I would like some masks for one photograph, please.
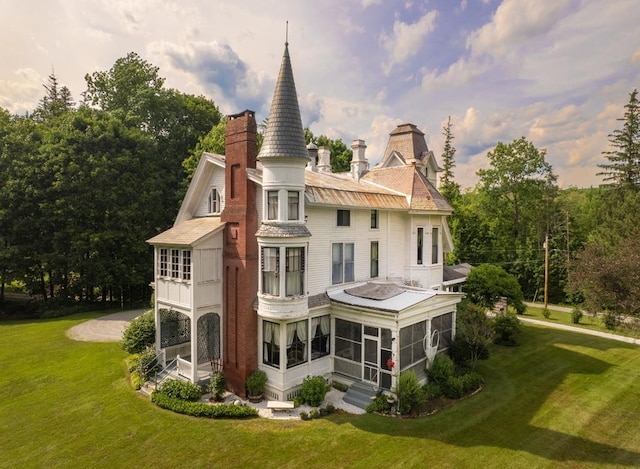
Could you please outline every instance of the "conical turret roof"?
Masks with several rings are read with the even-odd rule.
[[[257,159],[262,159],[274,157],[308,158],[308,152],[306,147],[294,79],[288,49],[288,43],[285,43],[285,48],[271,106],[262,146]]]

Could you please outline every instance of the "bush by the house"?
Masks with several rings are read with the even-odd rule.
[[[334,405],[330,403],[328,405],[327,403],[326,409],[328,414],[332,414],[335,413],[336,409]]]
[[[345,384],[337,381],[333,381],[332,383],[332,387],[342,392],[347,392],[349,387]]]
[[[383,393],[377,396],[367,405],[365,409],[367,413],[384,413],[389,412],[391,408],[391,404],[388,402],[387,398]]]
[[[145,380],[150,379],[154,371],[159,370],[159,364],[157,360],[156,353],[154,348],[150,346],[140,352],[138,357],[136,369]]]
[[[199,385],[189,382],[173,379],[169,379],[162,383],[158,391],[168,397],[188,401],[197,401],[202,396],[202,390]]]
[[[324,399],[327,391],[327,386],[325,380],[322,376],[306,376],[303,381],[300,395],[304,401],[311,406],[316,407],[320,405]]]
[[[465,393],[477,391],[484,383],[484,378],[479,373],[475,372],[471,372],[464,375],[462,377],[464,391]]]
[[[423,386],[423,391],[425,398],[427,401],[435,399],[439,397],[443,394],[440,384],[439,384],[434,381],[430,381]]]
[[[300,418],[305,421],[310,419],[309,414],[305,411],[301,411],[300,414]]]
[[[442,386],[443,392],[446,397],[450,399],[460,399],[464,394],[464,384],[462,376],[449,376],[445,383]]]
[[[572,314],[571,318],[573,324],[579,324],[583,316],[583,313],[581,309],[576,307],[572,310]]]
[[[150,310],[132,320],[123,333],[123,339],[121,345],[124,350],[131,354],[134,353],[139,353],[149,346],[153,345],[155,342],[155,322],[153,310]]]
[[[455,375],[455,366],[451,358],[446,355],[441,353],[442,354],[437,354],[428,372],[429,381],[443,385],[449,377]]]
[[[318,410],[316,409],[312,409],[309,413],[309,417],[312,419],[316,419],[320,417],[320,414]]]
[[[144,384],[146,380],[144,378],[138,371],[135,370],[131,372],[130,377],[131,384],[134,389],[137,390],[141,389],[141,388]]]
[[[125,360],[125,365],[127,369],[128,372],[131,373],[137,369],[139,360],[139,354],[135,353],[137,354],[132,354],[126,357]]]
[[[215,372],[211,377],[208,385],[207,390],[211,393],[214,400],[218,401],[222,400],[226,385],[226,379],[223,373],[219,372]]]
[[[248,406],[239,406],[231,404],[227,404],[211,405],[199,402],[192,402],[168,396],[160,391],[157,391],[151,394],[151,401],[160,407],[178,413],[196,417],[219,418],[241,418],[256,417],[258,414],[257,410]]]
[[[397,388],[398,404],[401,414],[410,414],[416,412],[419,408],[426,400],[423,392],[416,375],[414,371],[409,371],[400,374],[399,380]]]
[[[514,346],[518,345],[518,338],[520,331],[520,322],[515,314],[507,313],[497,315],[494,322],[495,342],[496,344],[510,346]]]

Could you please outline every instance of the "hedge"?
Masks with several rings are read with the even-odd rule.
[[[251,407],[228,404],[211,405],[199,402],[191,402],[169,397],[157,391],[152,393],[150,400],[160,407],[178,413],[196,417],[219,418],[246,418],[259,416],[257,410]]]

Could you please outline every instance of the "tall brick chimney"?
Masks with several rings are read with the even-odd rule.
[[[247,168],[256,168],[257,146],[256,142],[257,128],[254,112],[247,110],[239,114],[227,116],[225,139],[225,207],[220,219],[225,222],[223,264],[224,292],[224,349],[223,365],[228,387],[238,395],[244,395],[246,391],[245,381],[247,376],[258,368],[257,333],[257,316],[253,307],[258,287],[258,246],[255,235],[258,229],[258,217],[256,205],[256,185],[247,178]]]

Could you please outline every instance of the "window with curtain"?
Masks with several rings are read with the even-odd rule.
[[[220,199],[220,195],[217,188],[211,188],[208,199],[208,214],[220,213],[221,209]]]
[[[293,323],[287,324],[287,369],[303,363],[307,362],[307,353],[308,349],[307,344],[308,333],[307,335],[308,321],[304,320]]]
[[[191,280],[191,251],[187,250],[182,250],[182,280]]]
[[[267,220],[278,220],[278,191],[267,191]]]
[[[176,249],[171,249],[171,278],[176,279],[180,279],[180,250]]]
[[[328,355],[330,352],[330,315],[326,315],[321,317],[311,318],[311,359],[313,360]]]
[[[299,220],[299,200],[300,194],[296,191],[288,191],[288,220]]]
[[[354,257],[355,253],[354,248],[354,243],[332,243],[332,284],[337,284],[346,282],[350,282],[354,280]]]
[[[159,275],[165,278],[168,274],[168,249],[166,248],[161,248],[159,251]]]
[[[424,229],[423,227],[419,227],[418,229],[417,227],[417,264],[421,265],[422,263],[423,265],[423,255],[424,233]]]
[[[276,368],[280,369],[280,326],[279,324],[267,321],[263,321],[263,363]]]
[[[374,278],[378,277],[378,255],[379,245],[378,241],[371,241],[370,258],[370,278]]]
[[[296,296],[304,294],[304,247],[294,247],[292,248],[286,248],[286,274],[285,278],[286,284],[286,296]]]
[[[439,261],[439,229],[434,227],[433,229],[432,227],[432,258],[431,263],[436,265]]]
[[[271,295],[278,296],[280,291],[279,286],[279,278],[278,274],[279,270],[279,248],[275,247],[262,247],[262,293]]]

